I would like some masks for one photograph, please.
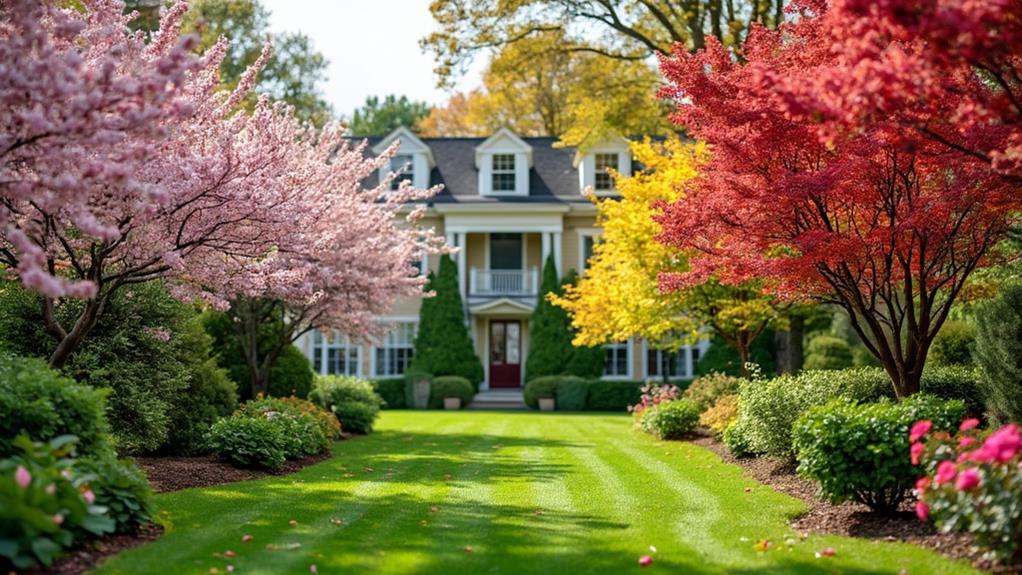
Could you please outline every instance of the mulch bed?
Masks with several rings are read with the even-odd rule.
[[[1022,573],[1020,567],[1009,568],[982,558],[982,551],[975,548],[973,538],[966,534],[942,534],[932,524],[919,521],[914,512],[914,500],[905,502],[895,515],[883,515],[871,512],[865,505],[849,502],[836,505],[820,499],[815,483],[797,476],[794,464],[769,457],[736,458],[714,437],[704,436],[690,441],[694,444],[711,450],[727,462],[743,467],[749,475],[781,492],[805,501],[810,506],[810,510],[792,522],[792,528],[802,534],[815,533],[834,534],[886,541],[902,541],[932,549],[948,557],[967,560],[980,569],[1001,573]]]
[[[162,535],[163,531],[162,525],[150,524],[135,534],[112,535],[88,541],[78,547],[68,551],[47,568],[40,568],[25,572],[26,575],[81,575],[95,568],[108,557],[123,551],[157,539]]]

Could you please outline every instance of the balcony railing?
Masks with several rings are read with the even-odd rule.
[[[509,270],[481,269],[473,267],[470,271],[469,295],[486,296],[535,296],[538,291],[538,274],[535,268],[524,270]]]

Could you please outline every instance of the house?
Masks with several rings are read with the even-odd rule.
[[[582,273],[601,231],[595,225],[596,208],[581,192],[591,186],[597,195],[616,195],[607,167],[630,175],[633,162],[625,140],[610,141],[579,154],[572,148],[554,147],[555,137],[520,137],[504,128],[487,138],[419,138],[403,127],[382,138],[370,139],[372,153],[380,153],[399,139],[399,150],[390,167],[418,188],[443,184],[445,190],[430,200],[424,224],[446,235],[447,244],[461,248],[455,256],[462,298],[465,303],[470,331],[486,375],[481,389],[522,387],[529,342],[529,319],[535,307],[543,262],[552,253],[561,277],[572,267]],[[357,345],[340,334],[329,337],[318,333],[306,334],[297,343],[319,373],[356,375],[374,380],[402,376],[412,357],[420,300],[402,302],[383,320],[396,327],[378,346]],[[632,340],[606,346],[605,379],[660,379],[665,369],[670,377],[692,377],[695,365],[708,343],[682,349],[675,357],[650,347],[644,341]],[[430,256],[422,268],[436,270],[439,258]]]

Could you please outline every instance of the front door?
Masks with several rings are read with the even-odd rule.
[[[489,354],[490,358],[489,379],[491,388],[520,388],[521,376],[521,322],[517,320],[490,320]]]

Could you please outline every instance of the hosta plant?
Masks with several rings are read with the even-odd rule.
[[[1018,424],[1009,424],[985,436],[978,430],[979,420],[966,419],[954,437],[946,433],[932,432],[932,423],[927,420],[918,421],[912,428],[910,454],[913,462],[924,469],[926,474],[917,481],[916,490],[918,496],[917,513],[921,520],[931,520],[944,532],[968,532],[995,557],[1016,563],[1022,560],[1022,437]]]

